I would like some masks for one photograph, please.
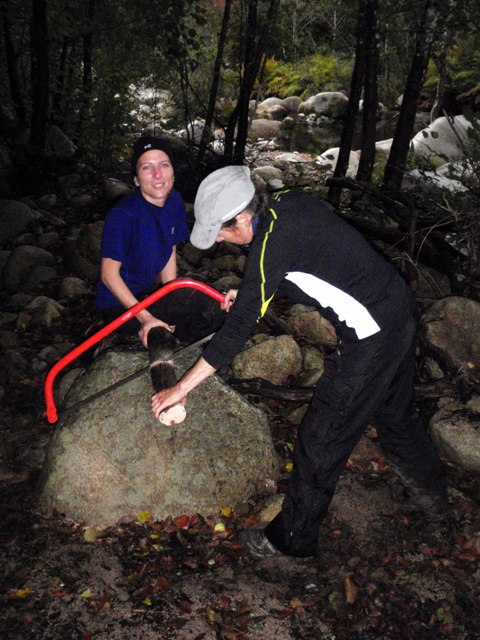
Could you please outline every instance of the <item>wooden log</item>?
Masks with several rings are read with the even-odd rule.
[[[154,391],[158,392],[171,387],[175,385],[177,381],[172,359],[171,358],[172,354],[179,341],[175,336],[163,327],[154,327],[149,331],[147,339],[150,365],[150,374]],[[186,411],[183,403],[178,403],[162,411],[159,417],[159,421],[164,425],[171,426],[183,422],[186,416]]]

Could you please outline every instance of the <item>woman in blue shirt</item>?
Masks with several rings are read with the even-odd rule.
[[[133,145],[132,172],[134,176],[135,192],[125,197],[107,213],[102,239],[100,276],[97,286],[96,304],[106,321],[110,321],[158,288],[177,277],[177,245],[187,240],[189,235],[183,198],[174,188],[174,172],[171,149],[164,139],[144,135]],[[143,344],[147,346],[147,334],[152,327],[161,326],[176,333],[180,339],[193,339],[217,329],[223,318],[217,303],[200,294],[181,290],[168,295],[136,315],[136,317],[121,328],[131,333],[137,330]],[[185,321],[195,316],[195,327],[185,327]],[[192,314],[186,314],[185,303],[191,307],[193,302]]]

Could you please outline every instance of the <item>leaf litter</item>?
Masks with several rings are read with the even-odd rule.
[[[47,444],[50,428],[23,412],[23,420],[7,420],[1,428],[14,462],[3,476],[0,499],[3,516],[0,529],[2,587],[0,593],[0,636],[6,640],[151,640],[159,638],[185,640],[288,640],[296,638],[319,640],[422,639],[475,640],[480,638],[480,551],[480,476],[463,476],[450,467],[448,474],[454,518],[449,524],[434,523],[424,514],[408,514],[390,495],[391,475],[371,429],[349,460],[327,518],[322,524],[318,557],[307,562],[283,557],[256,561],[238,544],[238,533],[243,527],[260,526],[262,499],[257,495],[237,514],[227,504],[209,519],[199,514],[187,514],[155,523],[148,512],[138,512],[136,521],[105,529],[86,528],[57,514],[45,517],[35,510],[35,486],[42,462],[38,451]],[[269,414],[275,446],[284,461],[278,492],[285,490],[296,427],[284,420],[281,403],[277,402]],[[17,389],[17,401],[21,399],[26,386]]]

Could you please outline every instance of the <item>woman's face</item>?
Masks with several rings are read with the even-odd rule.
[[[164,151],[158,150],[149,150],[142,154],[137,162],[136,175],[134,179],[135,186],[138,186],[143,197],[149,202],[158,206],[163,207],[168,196],[174,185],[174,170],[168,155]]]
[[[235,216],[235,224],[221,227],[218,233],[216,240],[217,243],[225,240],[234,244],[241,245],[249,244],[252,242],[254,233],[253,234],[252,214],[248,213],[245,211]]]

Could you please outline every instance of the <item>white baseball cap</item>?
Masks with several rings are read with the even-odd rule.
[[[245,209],[252,199],[255,193],[255,188],[250,176],[250,171],[246,166],[232,165],[224,167],[213,172],[202,181],[198,189],[194,204],[195,223],[190,238],[191,243],[199,249],[207,249],[211,247],[218,236],[222,224],[230,220]]]

